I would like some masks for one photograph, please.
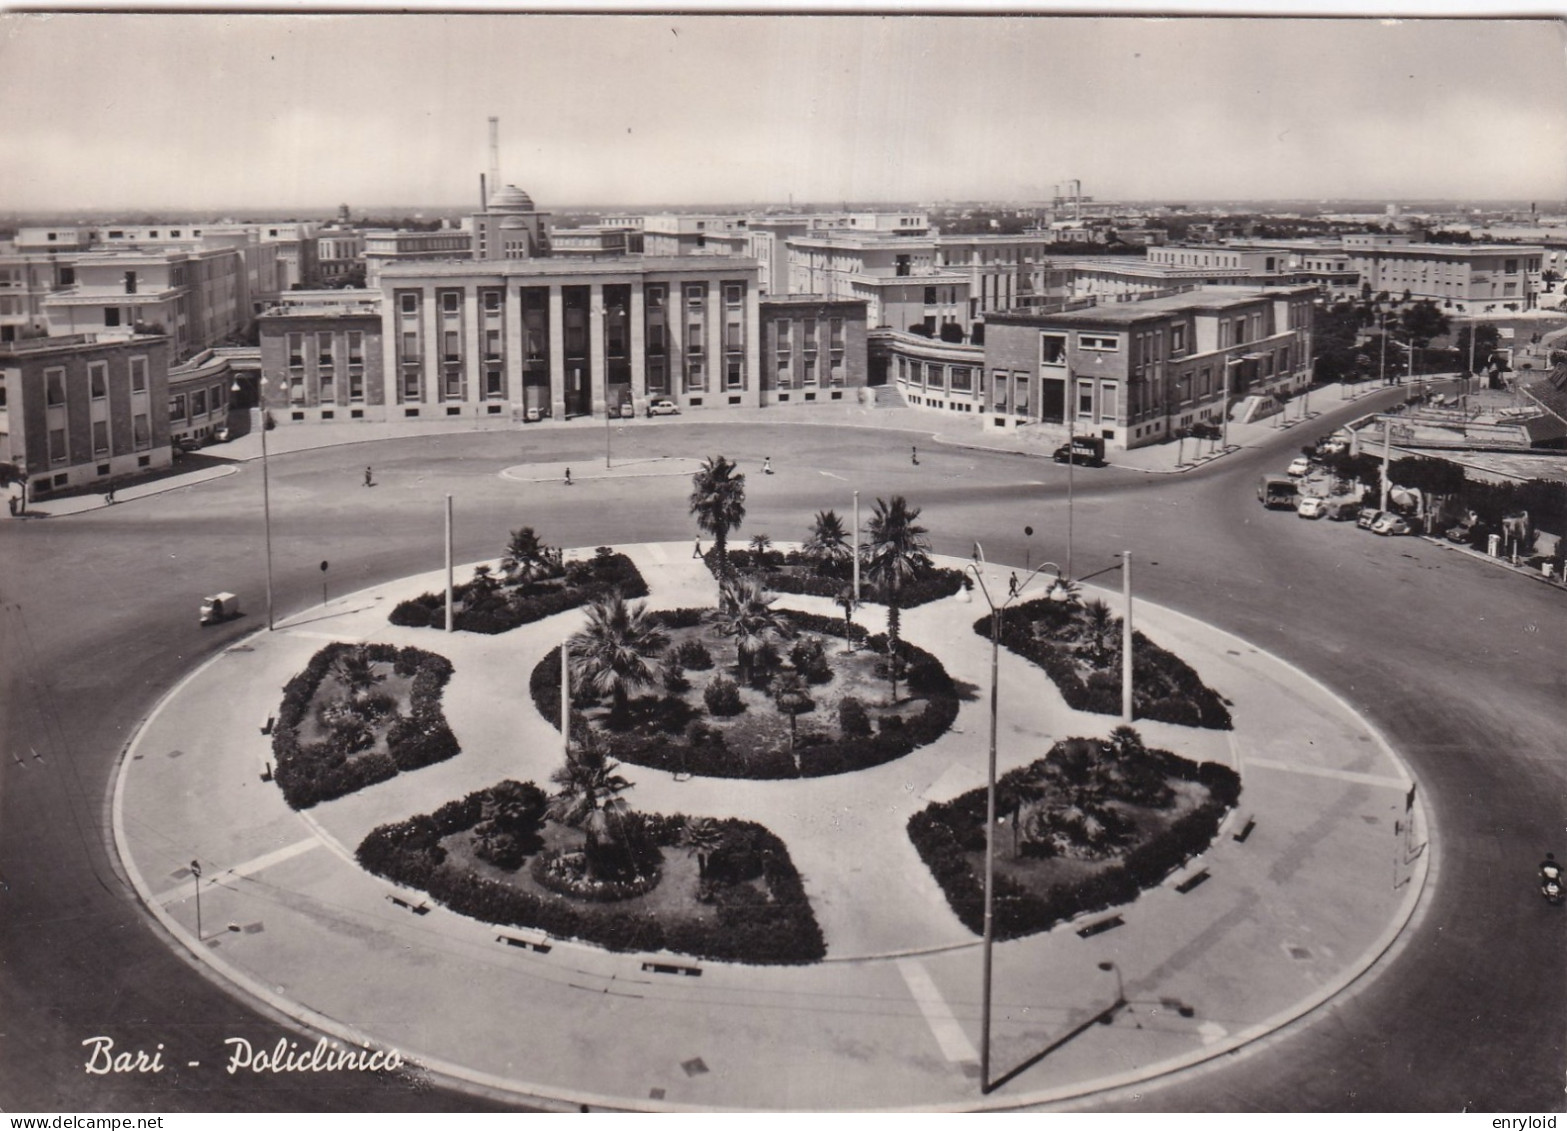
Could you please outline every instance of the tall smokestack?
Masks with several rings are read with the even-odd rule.
[[[481,173],[480,178],[481,195],[480,208],[481,212],[486,209],[488,199],[486,179],[485,174]]]
[[[499,146],[499,117],[491,116],[488,120],[489,125],[490,141],[489,183],[495,187],[490,192],[498,191],[501,186],[500,173]]]

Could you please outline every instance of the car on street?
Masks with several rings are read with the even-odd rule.
[[[1310,460],[1304,456],[1298,456],[1290,463],[1285,473],[1292,478],[1301,478],[1307,475],[1311,468]]]
[[[1317,519],[1324,517],[1327,509],[1327,500],[1318,496],[1307,496],[1301,499],[1297,507],[1297,515],[1302,518]]]
[[[1259,481],[1257,491],[1259,501],[1267,508],[1294,509],[1298,502],[1298,488],[1295,481],[1285,476],[1273,475],[1263,475]]]
[[[659,415],[672,415],[679,414],[680,410],[673,400],[666,398],[657,398],[648,403],[647,412],[648,417]]]
[[[1372,532],[1379,535],[1406,535],[1412,533],[1413,528],[1409,522],[1401,516],[1385,511],[1371,526]]]
[[[618,410],[617,415],[622,418],[634,418],[636,414],[634,404],[628,401],[622,404]]]
[[[1358,499],[1352,496],[1336,496],[1324,500],[1324,514],[1330,521],[1350,521],[1358,519],[1361,509],[1361,505]]]
[[[1071,442],[1056,449],[1053,453],[1053,461],[1059,464],[1071,463],[1077,466],[1088,466],[1101,467],[1106,465],[1104,440],[1100,437],[1077,436],[1072,438]]]
[[[542,409],[537,406],[530,406],[525,411],[524,418],[526,422],[539,422],[542,418]]]
[[[1385,513],[1375,507],[1363,507],[1359,512],[1357,519],[1357,526],[1361,529],[1371,529],[1379,518]]]

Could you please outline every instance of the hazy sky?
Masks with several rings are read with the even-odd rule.
[[[4,13],[0,28],[0,209],[296,207],[474,203],[488,159],[487,116],[500,116],[502,179],[527,189],[543,209],[574,203],[902,200],[1039,198],[1072,177],[1097,198],[1567,198],[1567,67],[1560,21],[1330,20],[872,16],[160,15]]]

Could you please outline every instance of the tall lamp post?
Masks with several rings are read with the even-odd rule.
[[[263,480],[263,499],[265,554],[267,629],[272,632],[274,625],[273,569],[270,518],[269,470],[267,440],[268,422],[267,397],[268,379],[264,376],[259,379],[258,391],[260,410],[260,426]],[[237,380],[231,384],[230,392],[237,393],[242,389]]]
[[[1233,367],[1243,363],[1244,357],[1228,358],[1224,364],[1224,387],[1223,406],[1221,416],[1221,453],[1228,452],[1228,426],[1230,414],[1231,390],[1231,371]]]
[[[1056,575],[1049,594],[1053,601],[1064,602],[1071,598],[1059,565],[1052,562],[1043,562],[1026,576],[1022,582],[1010,588],[1004,600],[998,605],[989,593],[981,566],[986,565],[981,545],[975,541],[972,562],[969,566],[991,611],[991,638],[992,644],[989,745],[988,755],[986,841],[984,882],[981,1059],[981,1091],[988,1094],[991,1088],[990,1051],[994,926],[994,901],[999,649],[1002,615],[1005,609],[1020,597],[1033,578],[1047,568],[1054,570]]]

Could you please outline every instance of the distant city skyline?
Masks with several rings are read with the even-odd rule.
[[[1567,72],[1560,21],[1195,18],[847,16],[8,14],[0,15],[1,211],[267,209],[277,212],[408,201],[433,209],[476,205],[488,157],[487,117],[500,117],[502,181],[526,189],[540,207],[806,201],[1044,200],[1069,179],[1095,198],[1157,200],[1567,200]]]

